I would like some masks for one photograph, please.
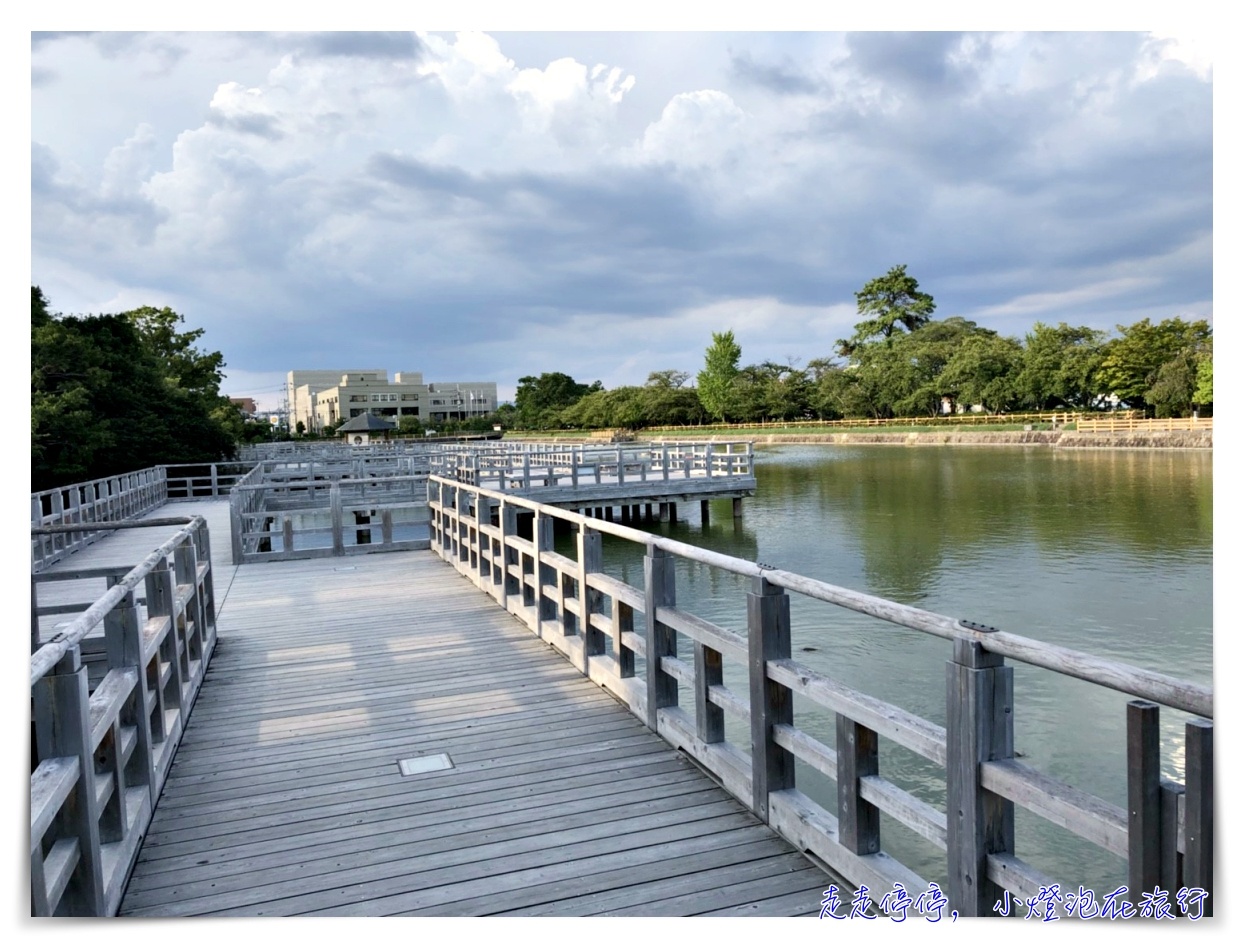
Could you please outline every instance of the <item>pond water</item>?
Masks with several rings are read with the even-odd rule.
[[[903,447],[785,446],[757,451],[757,492],[736,521],[728,501],[713,501],[708,525],[700,523],[698,503],[679,508],[679,523],[645,527],[677,539],[876,595],[1208,685],[1212,684],[1212,457],[1206,452],[1052,450],[1045,447]],[[794,659],[940,725],[945,725],[945,663],[951,654],[948,642],[794,595],[791,603]],[[1118,805],[1125,805],[1125,695],[1011,661],[1015,669],[1015,743],[1025,763]],[[1124,861],[1019,809],[1016,818],[1017,854],[1065,885],[1087,884],[1100,894],[1126,882]],[[745,634],[747,579],[681,561],[676,576],[678,606]],[[881,738],[880,774],[943,810],[945,789],[943,771]],[[882,818],[882,847],[929,879],[944,883],[944,854],[902,826]],[[1182,781],[1184,715],[1162,708],[1163,775]],[[642,587],[642,549],[606,536],[606,571]],[[832,746],[834,727],[830,715],[796,701],[795,723]],[[819,774],[799,766],[798,787],[834,810],[835,786]],[[746,695],[745,671],[726,662],[726,684]],[[746,746],[740,726],[726,736]]]

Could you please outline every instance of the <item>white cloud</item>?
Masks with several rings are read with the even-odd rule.
[[[1169,58],[1195,59],[1180,46],[1132,34],[866,37],[771,34],[557,35],[503,43],[485,33],[421,34],[405,56],[405,37],[135,36],[127,48],[176,50],[156,80],[126,56],[84,40],[42,42],[32,51],[33,67],[52,77],[32,89],[32,248],[34,277],[58,308],[98,311],[140,293],[176,300],[238,372],[258,373],[327,358],[497,378],[557,369],[615,384],[641,382],[654,367],[696,368],[710,332],[734,326],[748,361],[828,354],[855,321],[852,292],[868,279],[904,261],[947,314],[992,318],[1004,332],[1036,318],[1109,321],[1146,304],[1154,313],[1211,296],[1212,86]]]
[[[740,146],[742,134],[745,130],[746,115],[725,92],[709,89],[680,94],[674,97],[664,109],[660,118],[645,130],[641,146],[642,155],[649,160],[693,168],[720,163],[727,154]]]

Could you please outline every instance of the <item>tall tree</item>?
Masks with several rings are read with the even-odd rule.
[[[932,296],[919,290],[917,280],[906,273],[906,265],[894,266],[883,276],[871,280],[856,294],[858,313],[865,318],[855,326],[855,336],[850,340],[839,341],[839,350],[847,355],[854,346],[879,336],[888,340],[900,326],[910,333],[928,323],[936,306]]]
[[[698,396],[706,412],[720,421],[724,421],[731,408],[734,384],[739,372],[738,363],[741,356],[741,348],[735,340],[732,330],[721,333],[712,333],[712,342],[706,350],[704,369],[697,375]]]
[[[76,317],[51,314],[42,293],[32,286],[31,379],[31,431],[32,485],[37,489],[115,474],[157,464],[211,461],[231,456],[236,442],[237,410],[218,391],[219,368],[224,364],[219,353],[198,353],[188,344],[170,349],[154,345],[128,314]],[[196,387],[187,389],[180,382],[193,377]],[[191,371],[196,359],[204,369]],[[170,311],[173,324],[181,318]],[[179,335],[199,338],[197,332]]]
[[[537,376],[523,376],[519,380],[515,398],[515,404],[521,424],[528,429],[548,428],[557,426],[557,415],[562,409],[570,407],[591,392],[603,390],[600,382],[596,381],[590,385],[577,382],[569,375],[559,372],[547,372]]]
[[[1055,327],[1037,322],[1026,336],[1021,367],[1016,380],[1018,392],[1027,404],[1038,410],[1060,407],[1077,408],[1091,408],[1101,394],[1097,376],[1103,356],[1103,347],[1106,333],[1085,326],[1073,327],[1064,322]]]
[[[1155,325],[1146,318],[1129,326],[1118,326],[1121,335],[1106,344],[1098,375],[1103,392],[1116,394],[1122,401],[1137,407],[1148,407],[1153,404],[1148,398],[1162,366],[1189,351],[1195,358],[1210,343],[1212,331],[1206,320],[1187,322],[1180,318],[1167,319]]]

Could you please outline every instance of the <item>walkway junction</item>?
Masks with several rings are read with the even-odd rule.
[[[159,467],[31,495],[31,911],[32,915],[596,914],[782,916],[861,911],[994,915],[1014,898],[1045,906],[1080,880],[1047,876],[1015,847],[1016,806],[1125,860],[1129,898],[1143,916],[1161,888],[1173,914],[1213,911],[1213,691],[1191,682],[893,602],[646,532],[644,524],[676,520],[679,504],[732,499],[734,516],[757,487],[750,443],[587,446],[477,443],[469,445],[267,446],[231,464]],[[945,727],[800,665],[791,649],[791,598],[818,608],[848,610],[945,641]],[[1015,757],[1015,667],[1064,674],[1119,693],[1117,731],[1126,744],[1127,807],[1112,804]],[[748,588],[736,621],[720,625],[678,603],[677,576],[685,569],[708,570]],[[945,852],[940,875],[929,880],[884,851],[881,813]],[[943,771],[945,794],[934,803],[903,788],[904,773],[880,770],[882,737]],[[1187,719],[1179,734],[1184,781],[1163,779],[1161,706]],[[623,552],[642,560],[642,576],[625,578],[613,560]]]

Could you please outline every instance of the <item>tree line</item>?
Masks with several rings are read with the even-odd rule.
[[[168,463],[212,462],[234,456],[237,443],[247,438],[247,424],[239,408],[219,391],[224,360],[220,352],[205,352],[194,346],[204,330],[179,331],[184,318],[169,308],[145,307],[117,314],[77,316],[52,313],[40,288],[32,285],[31,344],[31,489],[36,491]]]
[[[1207,321],[1170,318],[1155,324],[1147,318],[1109,333],[1085,326],[1034,324],[1022,339],[1006,336],[959,316],[936,320],[934,299],[899,264],[855,293],[861,318],[850,337],[837,341],[834,353],[801,364],[794,361],[741,365],[741,349],[731,330],[714,334],[693,387],[690,372],[673,369],[650,372],[645,384],[605,390],[599,381],[586,385],[558,372],[520,378],[514,405],[502,406],[501,419],[507,426],[529,429],[590,428],[639,428],[662,425],[933,416],[978,406],[989,413],[1055,410],[1092,411],[1122,404],[1156,417],[1176,417],[1212,407],[1212,331]]]

